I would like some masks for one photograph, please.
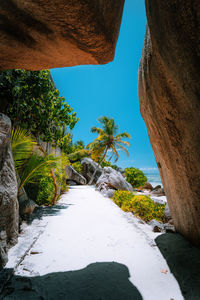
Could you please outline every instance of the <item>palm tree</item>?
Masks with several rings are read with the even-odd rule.
[[[100,159],[99,163],[89,183],[90,184],[94,181],[94,177],[99,166],[105,158],[108,153],[109,150],[110,154],[110,161],[114,156],[115,158],[115,163],[118,159],[119,157],[118,150],[122,150],[126,152],[127,156],[129,155],[128,150],[124,147],[126,146],[130,146],[129,142],[123,140],[128,137],[130,140],[130,136],[131,135],[126,132],[117,134],[118,130],[118,126],[116,125],[114,120],[113,118],[109,118],[105,116],[103,116],[97,119],[102,126],[102,128],[96,127],[92,127],[91,130],[92,133],[97,133],[98,137],[91,143],[87,146],[87,147],[91,149],[93,155]]]

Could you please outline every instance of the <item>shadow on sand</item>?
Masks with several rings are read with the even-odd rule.
[[[52,273],[43,276],[33,277],[27,277],[13,276],[4,288],[3,292],[0,299],[7,299],[34,300],[38,299],[51,300],[123,300],[141,300],[143,299],[137,288],[129,281],[129,272],[127,266],[113,262],[105,262],[103,263],[94,263],[89,265],[83,269],[75,271]]]
[[[48,216],[55,216],[60,214],[63,209],[67,209],[71,204],[66,204],[62,203],[64,204],[57,204],[53,206],[47,207],[49,206],[46,206],[36,207],[32,214],[25,216],[24,219],[29,225],[36,219],[37,219],[41,220],[43,217]]]
[[[167,262],[171,271],[177,280],[183,295],[184,299],[189,300],[200,300],[200,249],[193,246],[184,237],[179,234],[169,233],[165,234],[161,235],[156,238],[156,243]]]

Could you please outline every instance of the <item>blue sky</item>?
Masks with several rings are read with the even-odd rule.
[[[119,127],[120,132],[128,131],[131,135],[131,145],[128,150],[130,154],[128,158],[124,153],[120,152],[120,157],[117,164],[122,167],[155,168],[156,164],[144,122],[140,114],[137,83],[137,76],[139,63],[142,52],[146,21],[144,1],[140,0],[126,0],[120,33],[114,61],[106,65],[100,66],[80,66],[68,68],[52,69],[51,72],[56,85],[60,92],[60,95],[65,96],[67,103],[74,108],[79,118],[79,121],[73,130],[74,141],[82,139],[86,144],[92,141],[97,135],[90,133],[91,126],[98,126],[97,118],[103,115],[114,118]]]

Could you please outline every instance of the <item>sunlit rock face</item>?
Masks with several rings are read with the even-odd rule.
[[[65,0],[40,0],[36,1],[12,0],[0,1],[0,41],[0,51],[1,55],[0,60],[0,69],[23,68],[33,70],[72,66],[83,64],[103,64],[112,61],[114,56],[115,47],[118,36],[123,8],[124,0],[75,0],[71,1]]]
[[[14,164],[12,155],[10,141],[10,137],[11,123],[9,118],[2,114],[0,114],[0,269],[6,264],[7,260],[7,252],[9,247],[13,245],[17,242],[18,230],[18,211],[17,188],[17,182],[15,172]]]
[[[200,246],[200,4],[199,0],[167,0],[163,1],[157,0],[146,0],[146,6],[148,22],[142,57],[140,64],[139,75],[139,95],[141,112],[147,126],[150,139],[158,165],[176,229],[196,244]]]

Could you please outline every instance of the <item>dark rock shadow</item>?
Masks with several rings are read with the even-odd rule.
[[[156,243],[167,262],[171,271],[177,280],[183,295],[184,299],[189,300],[200,300],[200,249],[194,246],[180,234],[167,233],[159,236],[155,239]]]
[[[73,204],[66,204],[62,203],[64,204],[57,204],[53,206],[40,206],[35,208],[32,214],[26,215],[24,218],[25,221],[30,225],[33,221],[33,220],[37,219],[41,220],[43,217],[48,216],[52,216],[59,215],[61,211],[61,210],[66,209]]]
[[[86,268],[76,271],[52,273],[43,276],[33,277],[27,277],[13,276],[4,288],[0,299],[7,299],[34,300],[38,299],[51,300],[123,300],[141,300],[143,299],[137,288],[129,281],[129,272],[127,266],[114,262],[106,262],[102,263],[94,263],[87,266]]]

